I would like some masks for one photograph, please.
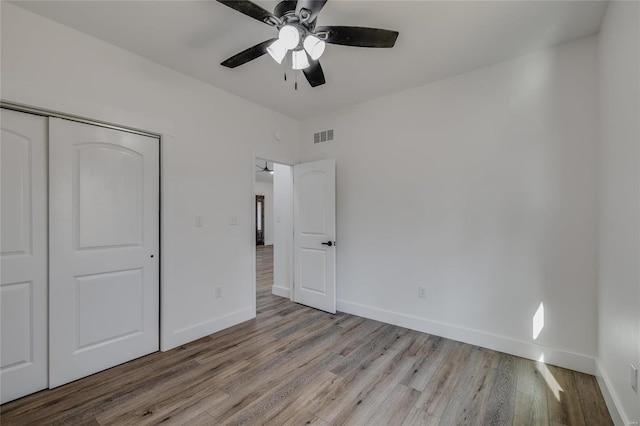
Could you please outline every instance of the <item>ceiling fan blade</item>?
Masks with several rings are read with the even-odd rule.
[[[319,61],[315,60],[311,60],[309,67],[302,70],[307,80],[312,87],[316,87],[320,85],[325,84],[325,79],[323,71]]]
[[[324,6],[327,0],[298,0],[295,13],[302,22],[312,22],[317,16]]]
[[[324,26],[315,28],[315,35],[326,42],[334,44],[359,47],[388,48],[393,47],[399,34],[397,31],[388,30],[373,28],[346,26]]]
[[[257,58],[267,53],[267,47],[272,43],[278,39],[274,38],[265,41],[249,48],[227,59],[221,63],[221,65],[230,68],[234,68]]]
[[[264,9],[258,5],[250,1],[238,0],[219,0],[217,1],[239,12],[271,26],[275,26],[281,23],[281,20],[272,13]]]

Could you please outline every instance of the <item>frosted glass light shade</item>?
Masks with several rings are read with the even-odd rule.
[[[300,33],[298,29],[290,25],[286,25],[280,29],[279,34],[279,39],[282,43],[285,48],[290,50],[295,48],[299,44],[300,40]]]
[[[319,59],[325,49],[326,45],[324,41],[319,39],[314,36],[310,35],[305,38],[303,44],[304,48],[312,59],[315,60]]]
[[[292,58],[292,68],[295,70],[299,70],[307,68],[309,66],[309,62],[305,50],[299,50],[293,51]]]
[[[287,51],[289,50],[285,47],[280,39],[278,39],[269,46],[267,47],[267,51],[270,55],[276,62],[280,64],[286,55]]]

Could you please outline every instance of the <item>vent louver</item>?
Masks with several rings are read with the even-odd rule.
[[[334,129],[330,129],[314,133],[314,139],[313,137],[314,144],[322,143],[334,140]]]

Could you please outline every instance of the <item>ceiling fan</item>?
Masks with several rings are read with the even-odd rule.
[[[275,173],[274,172],[274,170],[268,168],[268,165],[266,161],[265,160],[265,164],[264,168],[259,165],[256,165],[256,167],[260,170],[257,170],[257,174],[259,172],[267,172],[271,174]]]
[[[316,27],[317,16],[328,0],[285,0],[277,4],[273,13],[250,1],[232,0],[217,0],[221,3],[259,21],[278,29],[278,37],[270,39],[249,48],[223,61],[221,65],[232,69],[268,53],[276,62],[281,63],[289,51],[292,51],[292,68],[303,72],[310,85],[315,87],[325,83],[324,73],[318,60],[324,51],[326,43],[348,46],[379,48],[393,48],[399,32],[384,29],[348,26],[324,26]]]

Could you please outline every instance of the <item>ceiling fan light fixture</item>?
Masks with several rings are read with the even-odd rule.
[[[280,39],[279,39],[274,42],[268,47],[267,46],[267,51],[272,58],[278,63],[281,64],[288,51],[289,50],[285,47]]]
[[[279,41],[281,41],[283,46],[287,49],[291,50],[295,48],[299,44],[300,40],[300,34],[299,30],[295,27],[290,25],[284,25],[279,31]]]
[[[308,35],[305,39],[303,43],[304,48],[312,59],[315,60],[319,59],[325,50],[326,44],[325,42],[312,35]]]
[[[295,70],[301,70],[309,67],[309,62],[305,50],[302,49],[293,51],[292,58],[292,68]]]

